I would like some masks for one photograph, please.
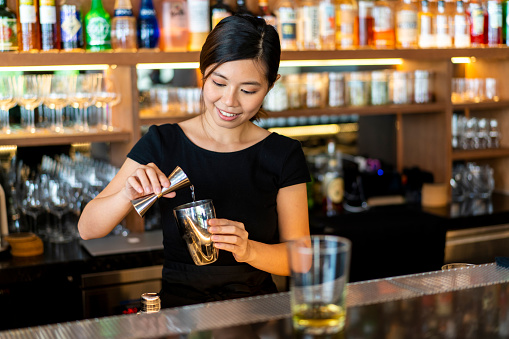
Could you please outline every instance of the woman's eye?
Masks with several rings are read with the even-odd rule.
[[[256,93],[256,91],[252,91],[242,90],[244,93],[248,94],[252,94]]]
[[[222,87],[226,86],[223,84],[221,84],[213,80],[211,81],[217,86]]]

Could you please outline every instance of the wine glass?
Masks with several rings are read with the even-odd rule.
[[[14,88],[14,78],[10,76],[6,76],[4,77],[0,77],[0,131],[5,134],[10,134],[11,130],[9,122],[9,109],[15,106],[16,102]]]
[[[49,238],[50,242],[57,243],[64,243],[68,242],[72,240],[72,235],[67,232],[64,228],[63,221],[63,217],[69,210],[69,205],[67,191],[66,187],[64,183],[57,180],[50,180],[48,184],[49,184],[49,190],[48,205],[50,213],[57,217],[58,221],[57,229],[51,233]]]
[[[95,103],[95,99],[94,95],[97,91],[98,79],[98,74],[90,74],[81,74],[77,75],[74,90],[71,97],[72,106],[78,109],[78,115],[75,127],[79,132],[87,132],[90,130],[88,122],[88,108]]]
[[[43,87],[44,85],[43,79],[41,75],[21,75],[17,77],[16,92],[16,100],[19,105],[23,106],[26,110],[25,114],[22,114],[22,126],[30,133],[36,133],[35,122],[35,108],[39,106],[42,102]]]
[[[96,106],[98,109],[102,109],[99,121],[99,126],[101,130],[107,131],[111,131],[114,129],[112,124],[111,107],[116,105],[121,101],[121,96],[117,88],[116,81],[114,77],[110,74],[103,75],[98,75],[98,90],[95,95]]]
[[[51,131],[58,133],[64,133],[63,116],[63,108],[69,104],[70,100],[70,93],[74,91],[73,89],[75,84],[75,77],[66,75],[58,75],[46,75],[45,78],[46,82],[44,90],[43,103],[49,108],[55,112],[54,116],[52,116],[50,127]]]
[[[24,214],[32,217],[33,221],[33,226],[31,227],[31,231],[37,234],[45,233],[38,229],[38,216],[43,212],[43,207],[39,183],[37,180],[25,180],[24,187],[23,198],[21,202],[21,209]]]

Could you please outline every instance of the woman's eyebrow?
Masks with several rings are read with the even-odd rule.
[[[240,84],[245,85],[250,85],[261,86],[261,84],[257,81],[246,81],[248,82],[243,82]],[[227,80],[229,79],[225,76],[217,72],[213,72],[214,75],[224,79]]]

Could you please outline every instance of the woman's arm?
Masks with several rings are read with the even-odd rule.
[[[142,165],[128,158],[113,179],[99,195],[87,204],[82,213],[78,224],[78,228],[82,239],[88,239],[104,237],[112,231],[114,227],[120,223],[133,207],[130,201],[153,192],[157,193],[161,193],[161,187],[169,187],[169,180],[154,164]],[[166,197],[172,197],[176,193],[171,193]]]
[[[212,238],[217,248],[232,252],[237,261],[241,262],[245,262],[259,269],[273,274],[285,276],[290,274],[288,262],[287,246],[286,242],[304,236],[309,235],[309,225],[306,184],[302,183],[280,189],[277,198],[277,205],[280,239],[281,243],[277,244],[267,244],[255,241],[249,239],[242,223],[232,221],[224,219],[213,219],[209,221],[210,228],[210,232],[214,234]]]

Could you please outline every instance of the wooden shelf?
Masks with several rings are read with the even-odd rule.
[[[128,142],[132,137],[132,133],[125,131],[120,131],[118,132],[99,132],[81,133],[63,134],[41,133],[27,134],[29,133],[22,133],[4,134],[0,135],[0,145],[34,146],[62,145],[74,143],[105,142]]]
[[[509,156],[509,148],[498,148],[494,149],[470,150],[454,150],[452,153],[452,160],[470,160],[483,159],[496,158],[505,157]]]
[[[63,52],[39,52],[33,53],[5,52],[0,59],[0,67],[7,66],[28,66],[39,65],[43,66],[64,65],[114,64],[119,65],[133,66],[140,63],[163,63],[186,62],[199,62],[199,52],[173,52],[151,51],[125,52],[91,52],[73,53]],[[317,60],[340,59],[364,59],[395,58],[429,60],[445,60],[455,57],[471,57],[491,59],[505,59],[509,57],[509,47],[505,46],[498,47],[477,48],[417,49],[360,49],[325,51],[283,51],[281,60]]]
[[[464,109],[473,110],[479,110],[484,109],[491,110],[503,108],[507,108],[509,107],[509,103],[508,99],[503,101],[499,101],[497,102],[493,101],[489,101],[477,103],[469,103],[453,104],[453,110],[466,110]]]

